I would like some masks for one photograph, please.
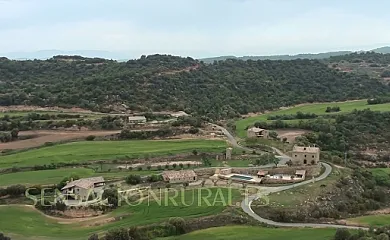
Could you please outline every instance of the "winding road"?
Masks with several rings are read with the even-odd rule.
[[[325,171],[321,175],[314,179],[308,180],[294,184],[290,185],[274,187],[259,187],[259,193],[246,197],[241,203],[241,207],[248,215],[252,217],[258,221],[272,226],[285,227],[294,227],[325,228],[338,228],[359,229],[368,230],[369,228],[365,227],[330,224],[306,223],[289,223],[277,222],[267,219],[261,217],[254,212],[251,207],[252,203],[256,200],[271,193],[275,193],[283,191],[308,184],[314,181],[320,181],[328,177],[332,170],[332,166],[326,163],[320,163],[325,167]],[[238,148],[242,149],[246,151],[254,151],[252,149],[239,145],[233,135],[226,129],[217,125],[213,124],[211,125],[215,127],[222,131],[225,135],[232,146]],[[290,158],[277,148],[272,147],[275,152],[281,156],[281,160],[280,164],[285,164]],[[273,167],[274,164],[263,165],[262,167]]]

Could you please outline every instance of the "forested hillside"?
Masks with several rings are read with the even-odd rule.
[[[164,55],[154,55],[122,63],[107,60],[63,57],[59,56],[46,61],[11,61],[4,58],[0,60],[0,105],[13,105],[22,104],[35,105],[78,106],[94,110],[103,110],[109,106],[125,104],[132,110],[138,111],[155,110],[182,110],[216,119],[232,117],[251,112],[256,112],[306,102],[336,101],[377,96],[389,91],[389,87],[372,78],[342,72],[334,70],[317,60],[265,61],[254,61],[228,60],[205,65],[191,58],[182,58]]]

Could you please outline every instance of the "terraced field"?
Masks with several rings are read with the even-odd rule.
[[[92,160],[111,160],[124,157],[131,158],[159,156],[174,154],[191,152],[195,149],[199,152],[219,152],[225,149],[227,145],[225,141],[215,140],[163,140],[159,141],[151,140],[136,140],[132,141],[94,141],[76,142],[52,146],[3,156],[0,157],[0,168],[31,166],[58,163],[86,162]]]

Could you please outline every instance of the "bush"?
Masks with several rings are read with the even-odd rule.
[[[11,238],[6,236],[2,233],[0,231],[0,240],[11,240]]]
[[[127,176],[125,181],[127,182],[125,183],[132,185],[136,185],[140,183],[141,183],[141,179],[140,175],[130,175],[128,176]]]
[[[348,240],[350,238],[351,234],[347,229],[337,229],[334,239],[335,240]]]
[[[89,240],[99,240],[99,238],[97,234],[95,234],[91,235],[88,239]]]
[[[88,141],[92,141],[97,137],[93,135],[90,135],[86,137],[86,140]]]
[[[152,174],[154,175],[150,175],[148,178],[148,181],[151,182],[158,182],[163,180],[162,175]]]
[[[133,238],[130,238],[129,232],[128,230],[124,228],[119,228],[121,229],[113,229],[108,231],[105,237],[105,239],[110,240],[130,240]]]
[[[109,189],[105,189],[102,195],[102,199],[107,199],[109,204],[114,208],[116,208],[118,205],[118,191],[116,189],[110,188]]]
[[[18,197],[24,194],[26,190],[26,187],[22,185],[13,185],[6,188],[6,193],[12,197]]]
[[[174,218],[170,218],[169,220],[169,224],[173,225],[175,228],[176,235],[186,234],[186,228],[187,228],[185,220],[182,218],[176,217]]]

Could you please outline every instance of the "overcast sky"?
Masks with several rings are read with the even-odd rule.
[[[130,57],[137,57],[142,54],[167,53],[184,56],[201,57],[224,55],[269,55],[280,54],[313,53],[340,50],[352,50],[369,49],[390,44],[390,1],[385,0],[210,0],[0,0],[0,53],[54,49],[63,50],[101,50],[127,53]]]

